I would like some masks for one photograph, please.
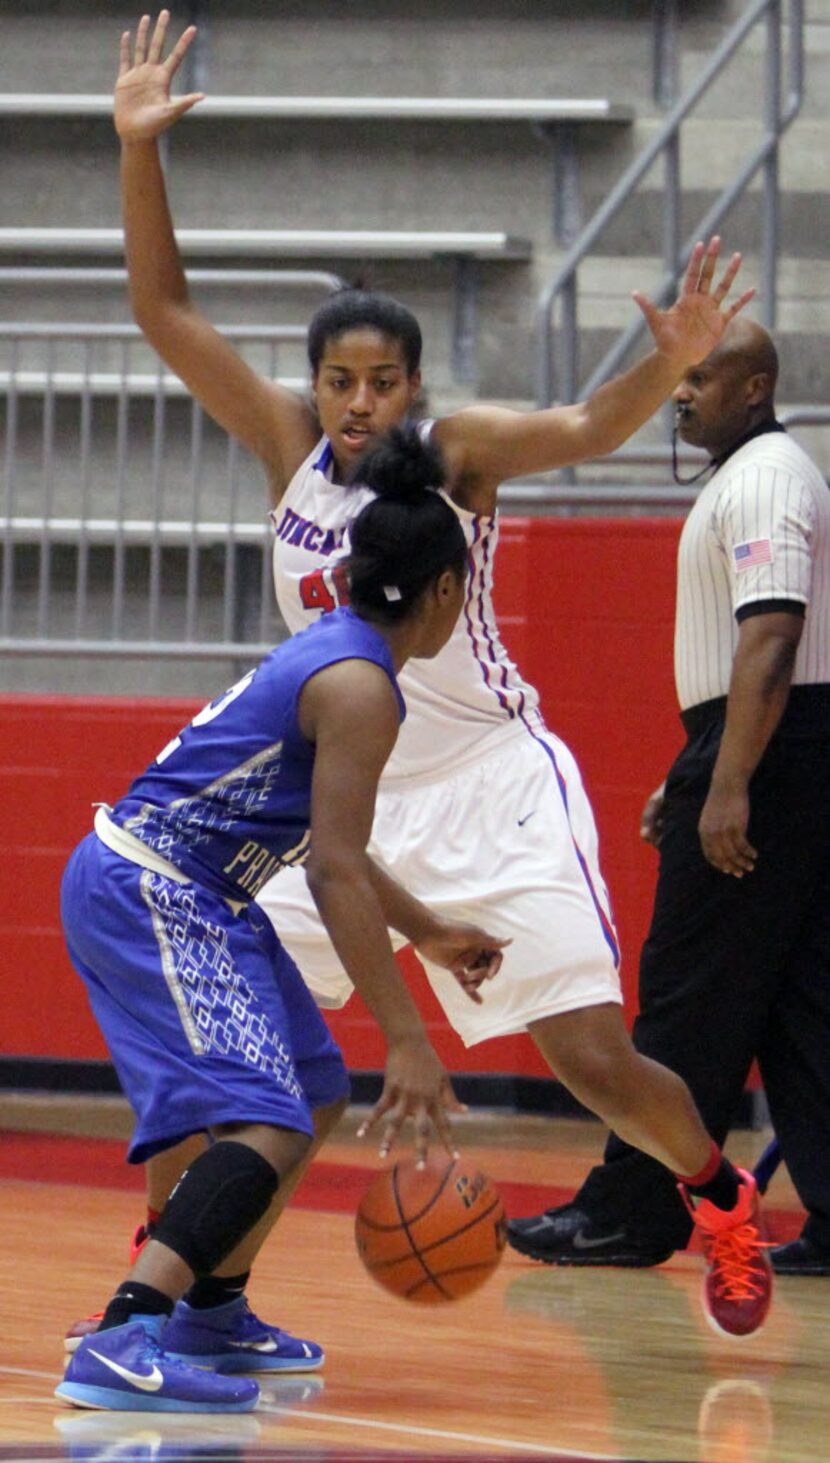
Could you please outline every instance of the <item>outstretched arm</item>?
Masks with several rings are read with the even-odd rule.
[[[119,72],[114,96],[114,120],[121,142],[121,185],[126,257],[133,314],[144,334],[173,372],[181,378],[208,414],[263,461],[276,499],[315,440],[315,424],[309,407],[296,396],[257,374],[192,304],[176,242],[158,150],[158,137],[203,98],[200,92],[171,98],[171,84],[197,31],[189,26],[163,60],[170,12],[162,11],[151,33],[150,16],[141,17],[133,46],[129,31],[121,36]]]
[[[487,492],[504,479],[553,469],[611,453],[648,420],[672,392],[689,366],[705,358],[716,346],[727,324],[755,293],[750,288],[729,306],[724,303],[741,264],[741,256],[734,253],[719,283],[712,287],[721,240],[715,236],[706,248],[701,242],[694,249],[678,299],[668,310],[660,310],[639,292],[633,298],[646,318],[654,340],[654,350],[633,368],[599,388],[584,402],[533,412],[516,412],[489,406],[475,406],[440,421],[436,435],[456,479],[481,483],[485,501],[465,503],[484,512]]]

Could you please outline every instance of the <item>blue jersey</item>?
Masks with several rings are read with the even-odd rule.
[[[379,665],[388,675],[397,697],[401,719],[406,715],[388,646],[379,632],[347,608],[341,608],[280,645],[227,692],[202,710],[165,748],[112,810],[110,818],[187,876],[224,897],[245,902],[254,898],[263,883],[284,866],[304,862],[309,852],[310,797],[315,748],[303,735],[298,724],[298,698],[307,680],[326,666],[348,659],[363,659]]]

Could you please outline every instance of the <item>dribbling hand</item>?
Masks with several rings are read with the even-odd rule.
[[[413,1120],[416,1160],[419,1166],[425,1165],[433,1129],[448,1152],[456,1158],[457,1150],[452,1138],[449,1115],[466,1111],[453,1092],[449,1078],[426,1037],[414,1036],[390,1044],[386,1064],[383,1090],[378,1101],[358,1130],[358,1137],[363,1137],[382,1121],[383,1129],[379,1150],[380,1158],[386,1158],[408,1117]]]
[[[114,94],[114,119],[116,130],[123,141],[143,141],[155,138],[168,128],[203,98],[204,93],[193,93],[172,99],[170,93],[171,83],[196,33],[196,26],[190,26],[182,34],[164,62],[162,57],[170,16],[169,11],[161,10],[150,37],[150,15],[142,16],[137,27],[135,44],[132,48],[130,31],[121,35],[119,71]]]

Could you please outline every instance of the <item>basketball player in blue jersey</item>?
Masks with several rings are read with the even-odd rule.
[[[636,293],[654,339],[652,353],[580,404],[526,413],[478,404],[420,427],[439,446],[448,469],[447,489],[468,546],[465,605],[449,643],[433,661],[408,666],[401,681],[409,715],[381,782],[371,843],[373,855],[425,902],[456,918],[473,918],[511,942],[501,976],[470,1001],[460,984],[426,957],[423,965],[449,1020],[466,1044],[527,1030],[559,1078],[586,1105],[631,1141],[685,1177],[710,1253],[710,1311],[729,1329],[750,1329],[761,1320],[769,1299],[767,1270],[758,1258],[752,1180],[738,1173],[699,1135],[677,1146],[679,1091],[637,1061],[622,1018],[617,943],[598,860],[595,824],[573,756],[542,721],[536,691],[523,680],[502,646],[492,606],[497,487],[502,479],[549,470],[611,452],[648,419],[694,363],[709,353],[752,291],[725,305],[741,260],[736,254],[715,285],[719,240],[695,247],[678,300],[664,312]],[[125,237],[133,312],[151,344],[212,416],[261,460],[270,484],[275,528],[275,578],[282,615],[293,632],[333,607],[343,595],[339,561],[350,523],[371,493],[351,476],[366,447],[412,412],[420,384],[421,334],[407,308],[374,292],[345,291],[324,303],[310,324],[311,402],[256,374],[191,303],[174,236],[156,139],[201,97],[170,98],[170,84],[195,33],[188,28],[164,59],[168,12],[154,25],[143,16],[133,41],[124,33],[114,117],[121,140]],[[257,895],[320,1005],[343,1005],[352,987],[298,872],[288,870]],[[734,1270],[734,1244],[747,1248],[752,1296],[721,1284]],[[174,1175],[151,1168],[149,1195],[152,1211]]]
[[[424,1158],[432,1124],[449,1147],[448,1112],[459,1107],[393,957],[387,927],[397,928],[430,958],[447,962],[471,991],[499,967],[498,942],[474,927],[435,918],[366,856],[379,777],[406,711],[396,676],[409,656],[432,657],[444,646],[463,604],[467,547],[456,514],[432,485],[441,482],[440,458],[412,433],[376,447],[365,476],[377,494],[352,525],[351,608],[341,608],[279,647],[172,739],[113,809],[98,808],[94,829],[71,855],[61,890],[66,942],[137,1118],[129,1158],[139,1162],[198,1130],[214,1139],[182,1176],[130,1273],[108,1306],[98,1331],[81,1342],[56,1393],[79,1406],[120,1410],[249,1410],[259,1396],[256,1382],[232,1376],[279,1345],[247,1312],[241,1294],[253,1257],[306,1161],[315,1138],[314,1109],[340,1113],[349,1087],[342,1058],[295,966],[252,901],[274,869],[304,864],[318,909],[344,967],[379,1022],[388,1043],[384,1089],[369,1122],[382,1124],[385,1151],[408,1116],[414,1121],[416,1152]],[[306,1345],[306,1365],[320,1364],[321,1352]],[[226,1345],[229,1313],[237,1349]],[[254,1345],[244,1346],[246,1318]]]

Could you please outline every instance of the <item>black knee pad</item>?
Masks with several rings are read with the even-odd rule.
[[[233,1140],[220,1140],[197,1158],[184,1173],[172,1193],[154,1229],[152,1238],[174,1250],[197,1276],[209,1275],[247,1234],[267,1210],[278,1188],[279,1178],[274,1168],[251,1147]]]

